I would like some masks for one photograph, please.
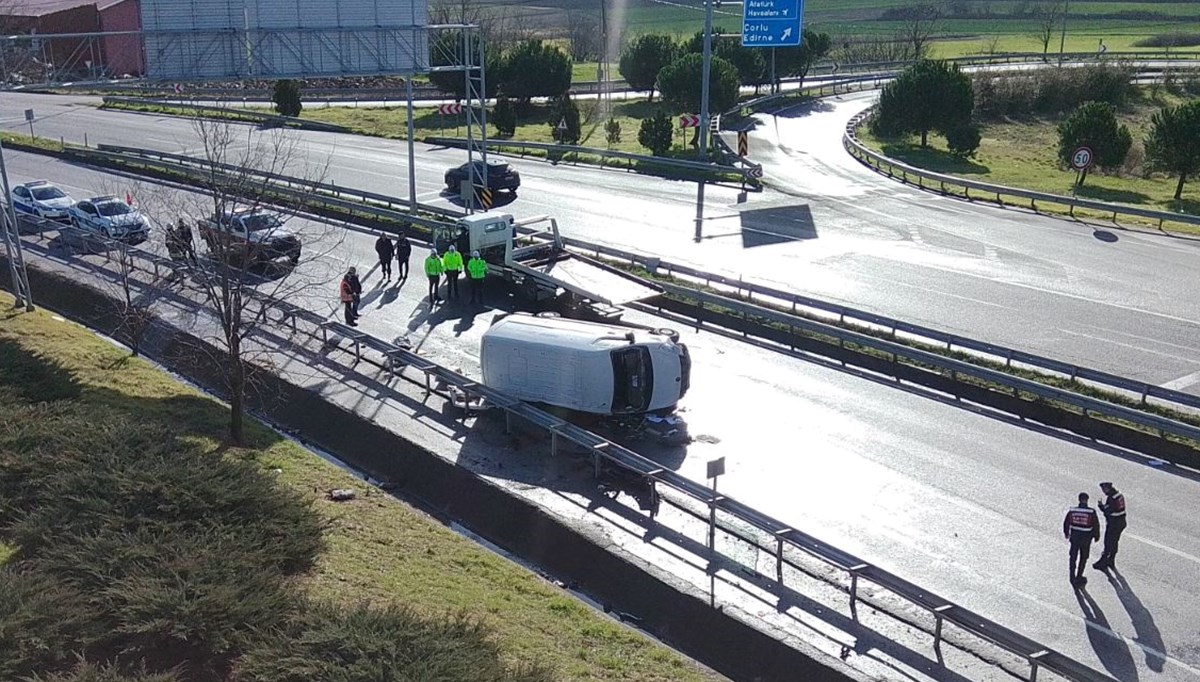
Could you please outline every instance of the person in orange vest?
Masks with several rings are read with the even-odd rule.
[[[1070,545],[1069,554],[1069,575],[1071,583],[1078,589],[1086,584],[1087,580],[1083,574],[1090,552],[1090,545],[1100,539],[1099,519],[1095,509],[1089,506],[1089,495],[1082,491],[1078,496],[1078,505],[1068,510],[1063,521],[1063,532]]]
[[[1106,497],[1098,506],[1105,516],[1104,548],[1101,557],[1092,567],[1098,570],[1105,571],[1115,567],[1114,561],[1117,553],[1120,537],[1127,525],[1126,512],[1126,503],[1123,494],[1116,489],[1111,482],[1101,482],[1099,486]]]
[[[340,299],[344,307],[344,315],[346,324],[352,326],[357,326],[357,315],[355,311],[355,300],[356,296],[353,287],[352,280],[356,278],[356,270],[351,266],[341,281],[339,289]]]

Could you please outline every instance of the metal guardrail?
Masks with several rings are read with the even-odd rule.
[[[920,188],[947,194],[947,186],[962,188],[965,198],[972,199],[970,192],[974,190],[988,200],[994,195],[997,204],[1004,205],[1003,197],[1016,197],[1027,201],[1032,210],[1037,210],[1037,202],[1067,206],[1072,217],[1076,208],[1086,209],[1104,213],[1111,213],[1115,222],[1118,215],[1134,216],[1158,221],[1159,229],[1166,222],[1172,222],[1200,226],[1200,216],[1190,214],[1156,210],[1042,192],[987,183],[921,169],[889,158],[869,149],[857,140],[855,129],[874,109],[868,109],[850,120],[843,135],[843,146],[853,156],[866,165],[893,178]]]
[[[1153,397],[1169,408],[1200,410],[1200,397],[1117,375],[950,333],[756,283],[704,271],[652,257],[565,236],[563,240],[568,247],[599,257],[603,256],[638,266],[654,274],[660,273],[712,289],[725,289],[736,298],[725,296],[723,300],[759,299],[763,303],[789,308],[793,314],[804,313],[818,317],[828,317],[842,325],[851,324],[888,333],[893,339],[906,338],[932,346],[944,346],[948,350],[967,350],[1004,362],[1006,366],[1021,366],[1092,384],[1098,387],[1137,396],[1144,405]],[[697,291],[694,286],[687,291]]]
[[[501,140],[489,138],[487,144],[489,149],[507,149],[536,150],[547,154],[564,155],[571,154],[597,156],[603,159],[618,159],[647,164],[706,173],[729,173],[749,179],[748,170],[740,167],[722,165],[714,162],[694,161],[664,157],[650,156],[621,151],[552,143],[544,143],[514,140]],[[451,147],[464,147],[467,143],[465,139],[430,136],[422,139],[428,144]]]
[[[384,358],[382,366],[399,375],[408,366],[423,373],[426,390],[433,392],[433,378],[468,395],[480,396],[505,412],[507,422],[515,415],[550,433],[551,456],[557,455],[559,438],[581,447],[591,458],[598,474],[603,460],[646,479],[656,500],[663,500],[656,490],[662,485],[708,508],[709,551],[716,554],[714,541],[718,511],[741,522],[774,541],[774,547],[757,546],[776,555],[776,576],[765,576],[750,568],[757,575],[783,584],[784,566],[798,567],[784,556],[788,546],[849,575],[848,594],[852,611],[857,607],[859,582],[868,581],[929,612],[935,618],[934,647],[940,651],[945,622],[1024,659],[1029,666],[1029,681],[1035,682],[1040,668],[1048,670],[1074,682],[1118,682],[1113,678],[867,562],[705,486],[680,475],[612,441],[477,382],[408,350],[325,318],[293,304],[255,293],[258,304],[281,313],[277,322],[326,343],[330,332],[351,340],[357,361],[362,359],[364,347],[380,353]],[[151,266],[146,270],[158,279],[163,271],[188,270],[188,266],[142,250],[96,237],[107,248],[120,248]],[[77,230],[54,222],[46,228]],[[657,505],[651,505],[649,515],[652,520],[657,516]],[[695,511],[679,506],[684,512],[696,517]],[[308,326],[301,332],[300,322]]]
[[[176,101],[131,97],[104,96],[103,104],[116,104],[134,106],[154,106],[200,112],[215,113],[249,120],[262,124],[270,124],[282,127],[297,127],[332,132],[346,132],[346,128],[338,125],[259,112],[243,109],[232,109],[227,107],[195,104]]]

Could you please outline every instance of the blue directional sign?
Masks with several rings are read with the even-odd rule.
[[[801,41],[801,18],[804,0],[745,0],[742,36],[742,45],[746,47],[778,47],[799,45]]]

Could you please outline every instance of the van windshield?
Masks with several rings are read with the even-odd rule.
[[[611,355],[614,372],[614,393],[612,407],[613,413],[632,412],[643,412],[648,410],[652,398],[653,380],[652,362],[649,351],[644,347],[633,346],[614,350]]]

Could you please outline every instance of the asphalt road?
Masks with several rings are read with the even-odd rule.
[[[1160,468],[998,416],[981,413],[849,373],[711,335],[681,330],[694,358],[693,386],[680,413],[695,441],[683,448],[655,448],[656,460],[694,479],[704,480],[706,461],[724,455],[728,466],[720,490],[770,514],[1124,680],[1194,680],[1200,677],[1200,597],[1194,587],[1200,579],[1200,538],[1193,526],[1200,475]],[[309,255],[281,284],[265,283],[264,290],[289,289],[292,301],[324,314],[336,315],[336,275],[352,263],[365,272],[362,330],[385,339],[407,338],[432,359],[478,377],[477,343],[491,312],[457,305],[429,309],[415,251],[412,279],[401,287],[381,283],[370,235],[296,219]],[[1059,531],[1062,515],[1080,489],[1094,493],[1099,480],[1114,480],[1130,499],[1130,521],[1119,562],[1122,579],[1111,584],[1094,570],[1089,591],[1077,598],[1066,581],[1066,547]],[[13,181],[49,176],[80,197],[88,188],[129,186],[148,203],[188,205],[177,193],[33,155],[11,152],[6,155]],[[161,250],[161,233],[149,246]],[[195,324],[187,315],[178,324]]]
[[[589,167],[555,166],[536,160],[513,160],[523,177],[522,190],[507,208],[519,217],[553,214],[566,235],[651,253],[716,272],[737,275],[901,319],[1184,390],[1200,391],[1200,294],[1193,284],[1192,265],[1199,252],[1195,240],[1106,228],[932,196],[880,177],[846,156],[839,143],[846,119],[868,104],[870,93],[829,99],[760,119],[751,137],[750,157],[764,164],[772,188],[738,205],[736,190],[708,187],[701,243],[694,243],[696,184]],[[196,150],[195,134],[188,122],[166,117],[100,111],[71,99],[5,92],[0,126],[23,131],[22,109],[35,108],[37,134],[80,142],[122,144],[175,152]],[[294,132],[293,137],[330,182],[407,198],[406,147],[400,142],[313,132]],[[442,172],[463,160],[465,151],[418,146],[417,195],[421,202],[448,205],[453,200],[443,194]]]

